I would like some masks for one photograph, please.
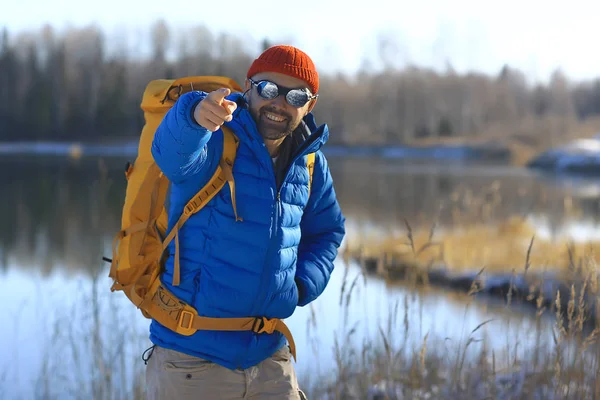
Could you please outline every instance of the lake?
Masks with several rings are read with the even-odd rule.
[[[4,311],[0,317],[0,399],[61,398],[132,398],[144,383],[136,379],[144,365],[140,355],[150,346],[147,337],[148,323],[121,295],[109,293],[108,267],[101,256],[110,256],[110,243],[119,226],[125,183],[123,171],[126,157],[68,159],[56,156],[4,156],[0,162],[0,294]],[[329,159],[338,197],[348,221],[348,243],[366,237],[384,237],[390,230],[402,230],[406,219],[416,228],[437,221],[442,229],[453,221],[448,205],[457,203],[467,195],[501,197],[488,219],[491,224],[514,215],[527,216],[542,236],[568,235],[580,240],[598,236],[599,183],[593,181],[557,180],[519,168],[488,164],[471,164],[336,156]],[[465,344],[474,328],[485,321],[492,320],[475,333],[496,349],[522,353],[551,341],[551,317],[537,321],[530,309],[515,307],[507,308],[503,302],[473,300],[460,294],[438,290],[419,290],[363,274],[359,264],[340,256],[326,292],[309,307],[301,308],[288,320],[298,348],[297,374],[307,385],[319,377],[332,375],[337,367],[336,358],[353,357],[349,349],[380,340],[382,332],[397,346],[418,348],[428,334],[428,348],[444,349]],[[536,336],[535,324],[541,324],[542,336]]]

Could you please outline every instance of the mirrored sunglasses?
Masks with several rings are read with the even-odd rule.
[[[311,100],[316,99],[319,95],[311,95],[307,88],[286,88],[268,80],[255,81],[249,78],[249,80],[257,89],[258,94],[263,98],[267,100],[271,100],[274,99],[280,95],[284,95],[287,103],[294,107],[299,108],[304,106]]]

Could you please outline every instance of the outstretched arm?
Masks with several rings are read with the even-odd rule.
[[[334,267],[334,262],[345,233],[345,220],[337,200],[331,175],[325,158],[321,153],[317,153],[311,195],[303,216],[301,224],[302,237],[299,245],[298,258],[295,280],[299,291],[299,306],[305,306],[317,298],[324,290],[328,283]]]

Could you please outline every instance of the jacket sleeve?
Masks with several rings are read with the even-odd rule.
[[[207,155],[206,145],[212,136],[212,132],[199,125],[194,119],[193,114],[195,106],[208,94],[196,91],[186,93],[179,98],[174,105],[166,114],[156,130],[152,145],[152,154],[156,163],[171,182],[181,182],[186,178],[199,172],[206,163]]]
[[[345,233],[345,220],[336,197],[332,179],[327,162],[322,153],[318,152],[313,176],[312,191],[301,221],[301,229],[302,235],[298,252],[298,258],[295,279],[299,293],[298,306],[305,306],[317,298],[324,290],[328,283],[334,267],[334,262]]]

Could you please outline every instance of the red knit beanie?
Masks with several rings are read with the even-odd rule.
[[[247,75],[248,79],[258,73],[265,72],[273,72],[280,73],[303,80],[306,82],[313,95],[317,93],[319,88],[319,78],[314,63],[308,55],[295,47],[287,45],[278,45],[270,47],[266,50],[253,62],[248,71]]]

